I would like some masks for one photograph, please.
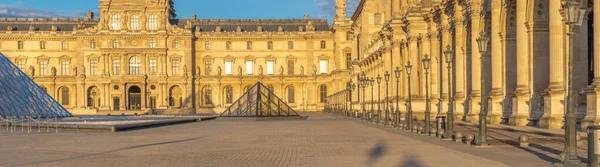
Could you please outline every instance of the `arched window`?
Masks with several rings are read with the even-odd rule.
[[[323,85],[322,84],[319,88],[320,96],[320,101],[321,103],[325,102],[325,101],[327,97],[327,86]]]
[[[113,48],[118,48],[119,46],[119,41],[117,40],[113,40]]]
[[[381,14],[380,13],[376,13],[375,15],[374,13],[374,24],[378,25],[381,24]]]
[[[326,40],[325,42],[324,40],[320,42],[321,48],[322,49],[326,49]]]
[[[288,48],[289,50],[293,50],[294,49],[294,45],[293,41],[288,41]]]
[[[130,18],[130,26],[131,30],[138,30],[139,24],[138,25],[139,21],[139,17],[138,16],[134,14],[134,16],[133,14]]]
[[[113,16],[112,14],[111,21],[111,26],[112,30],[120,30],[120,26],[121,22],[120,17],[118,14],[114,14]]]
[[[100,92],[98,87],[94,86],[88,88],[87,95],[87,107],[92,107],[96,108],[100,106],[100,97],[99,99]],[[94,103],[97,101],[98,101],[98,103]]]
[[[46,42],[44,41],[40,41],[40,49],[46,49]]]
[[[205,87],[204,95],[205,99],[205,104],[212,104],[212,88],[210,86],[206,86],[208,87]]]
[[[178,86],[173,86],[169,91],[169,106],[174,107],[181,107],[182,105],[182,91],[180,87]]]
[[[290,103],[295,103],[295,91],[293,86],[289,86],[287,90],[288,100],[287,102]]]
[[[60,104],[65,105],[69,105],[69,89],[66,87],[61,87],[59,90],[60,94],[59,92],[60,97],[58,99],[60,100]]]
[[[247,48],[248,50],[252,50],[252,41],[247,41]]]
[[[230,86],[226,86],[225,91],[226,95],[225,98],[226,96],[225,102],[226,100],[226,104],[231,104],[233,101],[233,88]]]
[[[155,15],[150,15],[148,18],[148,30],[157,30],[157,16]]]
[[[140,58],[134,56],[129,59],[129,75],[140,75],[141,63]]]

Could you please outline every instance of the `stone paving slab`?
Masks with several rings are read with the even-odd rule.
[[[69,130],[58,133],[13,133],[0,135],[0,161],[2,166],[237,166],[383,166],[534,166],[550,166],[550,162],[526,151],[512,147],[500,147],[480,148],[419,135],[357,120],[339,117],[321,113],[300,113],[310,117],[306,120],[237,122],[215,120],[115,133],[109,133],[94,131],[81,131]]]

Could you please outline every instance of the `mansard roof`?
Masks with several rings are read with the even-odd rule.
[[[188,20],[197,28],[197,31],[211,32],[216,30],[217,26],[221,27],[222,31],[229,32],[233,32],[237,31],[238,25],[244,32],[254,32],[258,31],[258,27],[261,26],[264,32],[277,32],[280,25],[285,32],[297,32],[300,30],[299,27],[303,27],[304,30],[309,21],[315,27],[315,31],[329,31],[329,25],[327,20],[321,19],[257,19],[172,19],[171,23],[183,28]]]
[[[7,31],[8,26],[12,26],[14,31],[29,31],[29,28],[32,24],[36,31],[51,31],[53,25],[57,27],[57,31],[72,31],[74,26],[77,26],[81,19],[86,27],[89,27],[95,25],[99,22],[99,19],[77,18],[0,18],[0,31]]]

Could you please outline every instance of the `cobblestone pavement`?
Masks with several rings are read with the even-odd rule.
[[[8,133],[4,130],[0,136],[0,166],[237,166],[383,166],[550,166],[552,162],[539,156],[515,147],[492,147],[480,148],[398,130],[356,120],[320,113],[301,113],[309,116],[308,120],[298,121],[241,121],[235,122],[218,120],[176,125],[114,133],[95,131],[62,131],[58,133]]]

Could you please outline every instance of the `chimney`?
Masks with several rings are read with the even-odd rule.
[[[94,13],[90,11],[88,11],[87,14],[87,18],[89,19],[93,19],[94,17]]]
[[[197,15],[195,14],[193,14],[191,19],[194,20],[198,19],[197,18]]]
[[[304,14],[304,20],[308,20],[309,16],[308,14]]]

